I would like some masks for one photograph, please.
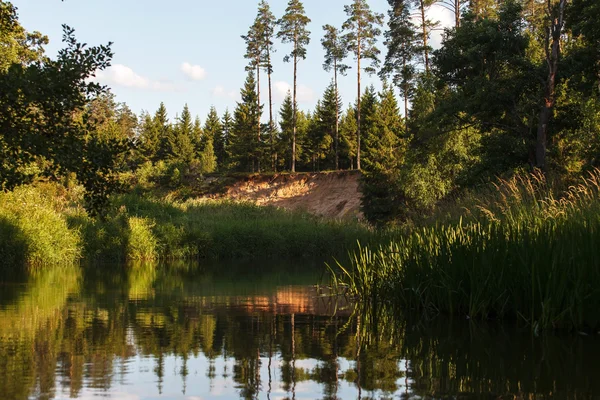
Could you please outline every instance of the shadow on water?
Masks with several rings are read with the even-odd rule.
[[[507,325],[477,325],[467,321],[450,320],[412,321],[382,309],[350,307],[342,300],[324,296],[311,284],[318,281],[321,271],[305,262],[298,264],[269,261],[243,264],[133,264],[126,266],[97,266],[93,268],[62,267],[39,271],[22,282],[0,277],[0,288],[10,288],[10,296],[0,295],[0,391],[6,399],[89,397],[99,394],[110,398],[133,397],[142,399],[163,396],[170,399],[209,398],[367,399],[376,398],[490,398],[544,398],[588,399],[600,397],[600,382],[593,378],[599,373],[600,340],[596,337],[546,335],[538,338]]]

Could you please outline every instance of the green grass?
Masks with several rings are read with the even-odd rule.
[[[533,329],[561,328],[594,329],[600,327],[600,171],[595,171],[558,198],[540,175],[522,176],[498,183],[496,197],[484,196],[474,208],[463,210],[464,218],[458,222],[419,227],[400,235],[389,244],[377,247],[364,246],[355,252],[349,265],[343,266],[335,282],[347,285],[352,294],[371,301],[391,304],[412,312],[431,314],[444,313],[483,319],[490,318],[514,319],[530,324]]]
[[[379,235],[360,223],[331,221],[299,212],[290,212],[273,207],[260,207],[249,203],[209,200],[178,200],[174,198],[177,194],[153,194],[137,191],[128,194],[116,196],[112,199],[112,211],[103,219],[93,219],[83,211],[81,191],[76,187],[67,189],[55,184],[38,184],[17,189],[13,193],[0,194],[0,256],[10,265],[72,263],[82,259],[88,262],[121,262],[131,260],[183,259],[209,258],[218,259],[247,258],[301,258],[328,257],[348,251],[357,241],[370,242]]]
[[[58,194],[46,192],[39,188],[27,187],[21,187],[10,193],[0,193],[0,256],[4,265],[19,265],[26,264],[30,266],[45,264],[74,263],[79,257],[81,248],[79,232],[69,228],[65,216],[59,211]]]

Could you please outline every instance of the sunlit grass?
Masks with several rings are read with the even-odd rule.
[[[496,187],[497,201],[485,196],[474,208],[464,210],[465,218],[453,224],[441,224],[417,228],[394,239],[391,243],[377,247],[363,247],[355,252],[349,265],[342,268],[336,282],[346,284],[354,295],[392,304],[421,313],[445,313],[478,318],[509,318],[529,323],[534,329],[560,327],[596,328],[600,323],[600,190],[600,171],[596,170],[559,197],[552,193],[542,175],[521,176],[499,182]]]

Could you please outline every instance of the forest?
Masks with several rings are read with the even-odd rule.
[[[91,46],[78,42],[74,28],[63,26],[64,47],[53,60],[44,54],[49,39],[38,31],[28,32],[19,22],[17,8],[8,1],[0,2],[0,255],[19,262],[111,257],[140,259],[221,256],[238,247],[240,256],[252,256],[251,248],[269,248],[260,254],[329,255],[336,249],[356,251],[335,279],[349,285],[356,296],[387,299],[428,311],[520,318],[543,327],[596,325],[600,295],[591,282],[600,282],[595,245],[600,225],[600,67],[600,3],[595,0],[389,0],[387,16],[372,11],[367,0],[354,0],[339,10],[348,18],[341,26],[327,25],[309,32],[310,20],[300,0],[289,0],[284,15],[274,16],[267,1],[261,0],[247,31],[237,33],[246,45],[247,77],[231,110],[201,110],[204,122],[187,107],[168,111],[163,103],[138,115],[92,78],[111,64],[113,44]],[[364,221],[338,222],[245,205],[195,203],[194,186],[211,176],[352,170],[360,170]],[[297,72],[307,60],[322,63],[332,80],[313,110],[297,109]],[[295,80],[279,110],[273,109],[272,84],[274,50],[284,51]],[[432,48],[431,33],[442,28],[427,13],[434,6],[453,11],[454,25],[444,29],[441,47]],[[356,98],[342,100],[338,87],[340,77],[356,80]],[[320,41],[326,54],[324,60],[313,60],[306,50],[310,41]],[[365,75],[379,76],[382,90],[360,84]],[[48,242],[29,243],[33,236],[47,238]],[[245,225],[241,214],[254,221]],[[357,239],[364,246],[354,250]]]

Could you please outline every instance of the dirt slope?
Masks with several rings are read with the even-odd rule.
[[[234,200],[252,201],[260,205],[272,205],[292,210],[303,210],[318,215],[333,218],[362,218],[360,211],[359,171],[343,171],[341,172],[285,174],[265,176],[259,175],[241,179],[228,187],[223,197]]]

